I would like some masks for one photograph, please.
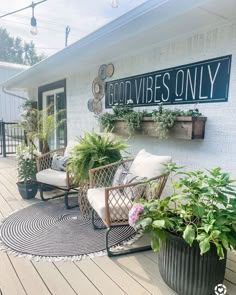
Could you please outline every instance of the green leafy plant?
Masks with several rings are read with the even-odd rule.
[[[40,155],[40,154],[31,143],[28,146],[23,143],[19,145],[18,144],[16,153],[17,165],[18,177],[19,181],[23,181],[25,183],[31,182],[36,180],[37,167],[36,164],[36,157]]]
[[[172,185],[175,191],[172,195],[160,200],[143,201],[139,204],[135,204],[130,213],[130,224],[142,229],[146,232],[151,232],[152,236],[152,247],[154,251],[158,251],[160,246],[160,240],[165,239],[166,231],[172,232],[174,234],[183,238],[190,246],[194,243],[198,243],[200,248],[201,255],[210,250],[212,243],[216,246],[218,256],[222,259],[224,258],[224,249],[236,249],[236,188],[228,173],[222,172],[220,168],[217,168],[206,171],[196,171],[180,172],[181,170],[174,162],[167,165],[168,171],[177,173],[181,177],[177,180],[172,180]]]
[[[154,110],[152,113],[152,117],[154,121],[155,122],[156,122],[157,129],[159,130],[159,136],[160,138],[164,138],[168,137],[168,133],[170,129],[174,126],[176,119],[179,116],[189,116],[196,117],[201,115],[201,113],[196,109],[186,111],[182,111],[177,109],[173,110],[169,109],[164,109],[162,105],[160,105],[158,110]]]
[[[121,160],[121,151],[127,147],[122,141],[116,140],[111,138],[109,134],[106,133],[102,135],[97,134],[94,132],[84,132],[83,136],[79,138],[78,143],[74,148],[70,158],[68,162],[68,169],[74,174],[74,178],[76,182],[83,181],[88,181],[89,177],[88,173],[90,169],[94,168]]]
[[[168,137],[168,133],[170,129],[174,126],[177,116],[188,116],[195,117],[202,116],[198,109],[191,109],[186,111],[178,110],[179,109],[172,110],[168,109],[164,109],[160,103],[158,110],[153,110],[150,114],[145,110],[141,112],[139,111],[134,111],[132,106],[129,105],[125,106],[115,106],[113,109],[113,113],[104,113],[97,118],[99,122],[102,130],[112,131],[114,127],[116,120],[124,120],[125,126],[129,132],[130,135],[134,134],[137,129],[140,128],[143,117],[151,117],[156,124],[156,128],[158,129],[159,133],[159,138],[164,138]]]
[[[53,105],[49,105],[47,108],[40,110],[34,107],[31,101],[27,101],[23,106],[24,110],[21,115],[22,119],[19,124],[25,131],[29,142],[34,145],[34,140],[37,139],[41,142],[42,146],[42,153],[46,153],[50,150],[48,141],[51,135],[52,136],[55,129],[65,123],[64,114],[65,110],[61,110],[56,113],[58,119],[56,124],[55,119]]]
[[[135,130],[140,127],[140,124],[142,120],[144,113],[142,112],[137,112],[133,110],[132,106],[127,105],[129,106],[115,106],[113,109],[113,113],[105,113],[98,117],[99,122],[102,129],[105,130],[112,131],[114,124],[116,120],[124,120],[125,124],[125,126],[127,129],[130,135],[134,134]]]

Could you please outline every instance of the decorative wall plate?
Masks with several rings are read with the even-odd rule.
[[[100,79],[105,80],[107,77],[107,65],[106,64],[102,64],[99,68],[98,72],[98,76]]]
[[[106,75],[107,77],[111,77],[113,75],[114,71],[114,65],[111,63],[109,63],[106,67]]]
[[[91,112],[95,111],[94,110],[94,106],[93,108],[94,104],[94,99],[89,99],[87,103],[88,110]]]
[[[94,100],[93,107],[94,112],[97,116],[98,115],[102,113],[102,101],[100,101]]]
[[[93,81],[92,86],[92,90],[94,97],[94,98],[99,100],[103,98],[105,93],[105,84],[103,80],[102,80],[98,77],[96,77]]]

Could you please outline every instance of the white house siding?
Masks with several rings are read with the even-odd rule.
[[[140,149],[144,148],[148,151],[158,155],[171,155],[178,164],[185,165],[192,168],[207,168],[220,166],[225,170],[231,172],[236,178],[236,58],[236,21],[232,23],[222,22],[216,26],[206,28],[203,30],[167,41],[161,44],[146,44],[144,49],[138,51],[134,48],[131,48],[127,55],[119,59],[107,60],[101,60],[99,64],[95,65],[90,72],[67,78],[67,100],[68,122],[68,139],[80,135],[84,129],[90,130],[97,127],[97,123],[93,113],[88,112],[87,105],[88,99],[92,98],[92,94],[91,87],[93,79],[96,77],[99,66],[104,63],[113,62],[115,67],[115,73],[111,79],[113,80],[176,66],[227,55],[232,53],[232,59],[230,83],[229,96],[228,102],[216,103],[199,104],[198,107],[205,117],[207,116],[205,139],[192,141],[172,139],[159,140],[154,138],[144,137],[134,137],[129,140],[131,154],[136,154]],[[179,106],[187,109],[193,107],[193,105]],[[151,110],[151,107],[146,107],[147,110]]]
[[[22,99],[6,94],[3,92],[1,86],[0,87],[0,120],[7,121],[15,121],[19,120],[20,116],[20,105],[22,105]],[[18,65],[12,64],[10,63],[0,62],[0,84],[9,79],[23,70],[28,68],[29,67]],[[25,93],[22,91],[18,91],[16,94],[20,95],[25,96]]]

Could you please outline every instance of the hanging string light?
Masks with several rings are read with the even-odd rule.
[[[32,13],[31,24],[31,28],[30,32],[32,35],[36,35],[38,34],[37,23],[36,19],[34,15],[34,9],[35,5],[33,1],[32,3]]]
[[[30,24],[31,24],[31,31],[30,29],[31,34],[36,35],[38,32],[37,27],[37,23],[36,19],[34,15],[34,9],[36,5],[37,7],[37,5],[47,1],[48,0],[42,0],[36,3],[32,2],[32,4],[28,6],[22,8],[8,13],[3,15],[0,15],[0,18],[7,17],[5,16],[11,15],[24,10],[30,8],[32,8],[32,16]]]

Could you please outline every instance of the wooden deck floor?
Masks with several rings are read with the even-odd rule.
[[[128,255],[110,259],[106,256],[75,262],[58,262],[54,263],[44,262],[34,262],[24,258],[14,257],[0,251],[0,294],[7,295],[47,295],[51,294],[60,295],[73,295],[77,294],[84,295],[110,294],[115,295],[125,294],[132,295],[146,294],[165,295],[176,294],[167,287],[161,278],[158,272],[157,258],[155,254],[150,251],[132,255]],[[15,185],[16,181],[16,173],[15,162],[13,158],[4,159],[0,157],[0,217],[8,216],[13,210],[23,208],[35,202],[40,202],[37,199],[28,201],[22,200]],[[227,287],[229,295],[236,295],[236,255],[230,252],[228,256],[225,284]]]

